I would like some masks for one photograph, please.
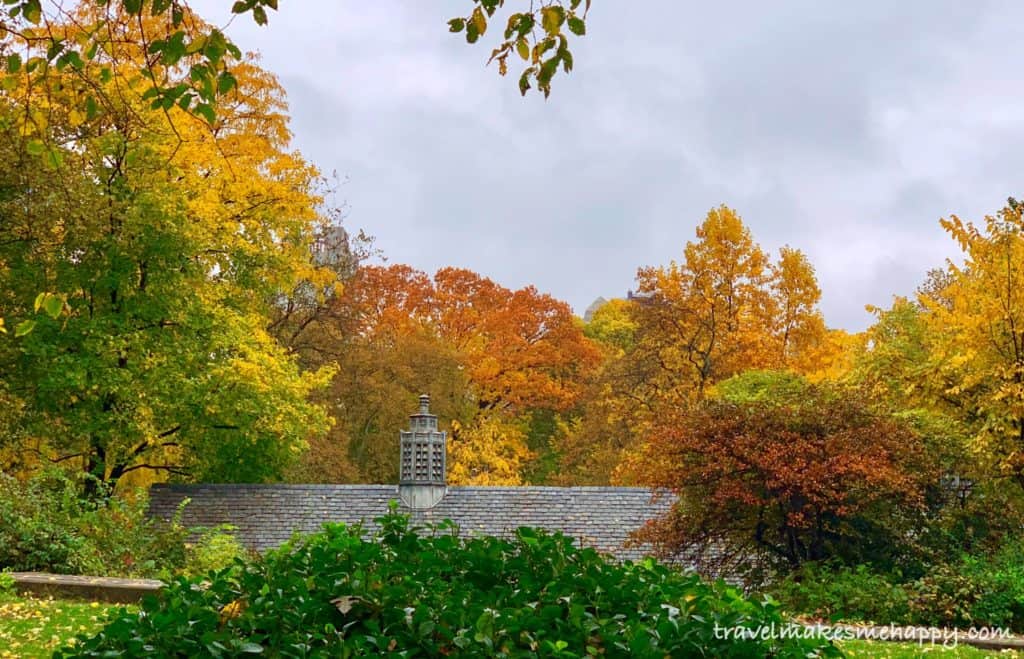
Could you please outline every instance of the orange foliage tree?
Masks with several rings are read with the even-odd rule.
[[[648,267],[638,270],[639,292],[629,300],[607,305],[596,311],[586,331],[605,347],[605,360],[586,397],[581,420],[567,429],[563,464],[566,480],[639,484],[645,477],[619,462],[637,451],[655,429],[654,424],[664,410],[671,412],[699,403],[716,383],[748,369],[765,368],[787,369],[806,374],[824,374],[839,364],[843,338],[828,332],[818,306],[820,294],[812,265],[801,251],[784,246],[776,263],[762,250],[736,212],[724,206],[711,210],[696,231],[697,240],[686,243],[682,260],[663,267]]]
[[[683,261],[668,266],[643,268],[638,271],[639,292],[633,309],[637,327],[636,349],[628,356],[636,379],[630,386],[650,401],[661,401],[670,405],[689,404],[702,399],[710,385],[748,369],[779,368],[804,372],[814,368],[813,357],[826,341],[827,331],[817,306],[820,294],[811,264],[799,250],[783,247],[777,265],[772,263],[735,211],[724,206],[711,210],[697,230],[698,241],[686,243]]]
[[[550,436],[530,428],[538,410],[556,414],[570,411],[580,398],[586,375],[597,365],[601,354],[583,334],[567,305],[530,287],[512,291],[476,273],[456,268],[443,268],[433,277],[404,265],[360,267],[334,303],[332,341],[342,341],[332,349],[339,370],[328,397],[340,422],[327,438],[315,446],[307,468],[318,473],[331,464],[323,479],[393,481],[397,468],[395,434],[420,393],[430,391],[434,410],[443,418],[452,420],[450,480],[459,483],[492,484],[521,484],[529,462],[550,445]],[[349,459],[346,467],[338,458],[339,446]]]
[[[687,411],[665,416],[656,426],[642,455],[635,458],[651,486],[674,493],[680,499],[668,515],[644,527],[637,537],[655,544],[661,552],[699,562],[712,571],[747,561],[781,563],[789,567],[837,556],[854,560],[878,560],[905,545],[908,520],[924,511],[928,488],[939,481],[938,468],[919,436],[903,423],[875,412],[859,392],[812,384],[795,375],[752,372],[721,384],[720,394]]]

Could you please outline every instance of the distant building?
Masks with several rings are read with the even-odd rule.
[[[587,323],[592,321],[594,314],[610,301],[599,296],[586,309],[583,316],[583,320]],[[622,300],[641,303],[648,302],[651,298],[650,294],[635,293],[629,289],[625,298],[611,298],[614,300]]]
[[[348,233],[341,225],[329,225],[317,233],[312,248],[313,261],[317,266],[328,267],[338,270],[346,267],[353,261]]]
[[[602,297],[597,297],[586,309],[583,316],[583,320],[588,323],[592,320],[594,314],[609,301]]]

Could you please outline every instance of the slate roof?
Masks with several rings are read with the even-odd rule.
[[[581,544],[612,554],[622,560],[636,560],[647,553],[643,547],[624,547],[629,534],[650,519],[666,511],[671,504],[669,497],[652,498],[651,490],[643,488],[613,487],[507,487],[451,486],[439,504],[430,510],[412,511],[399,507],[417,523],[453,520],[460,528],[460,532],[507,536],[522,525],[561,531]],[[233,485],[219,484],[179,485],[157,484],[150,489],[150,515],[169,520],[184,497],[191,500],[184,510],[183,523],[187,526],[212,526],[227,523],[237,527],[236,534],[245,545],[260,550],[278,546],[296,531],[308,533],[317,531],[324,522],[364,523],[367,528],[374,528],[373,519],[387,513],[389,501],[398,501],[398,485]]]

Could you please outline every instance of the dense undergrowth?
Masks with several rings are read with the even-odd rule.
[[[231,563],[233,559],[246,553],[226,526],[208,529],[186,528],[177,519],[167,523],[150,518],[146,513],[147,499],[141,494],[131,497],[103,495],[90,497],[83,496],[83,482],[61,471],[39,472],[26,482],[0,474],[0,570],[99,575],[106,576],[170,578],[177,574],[196,574]]]
[[[897,571],[882,572],[863,565],[854,567],[809,564],[788,575],[770,590],[788,610],[837,621],[859,621],[944,627],[993,627],[1008,628],[1017,633],[1024,633],[1024,541],[1008,541],[1002,548],[988,555],[964,556],[958,560],[932,566],[925,574],[916,578],[906,578]]]
[[[407,518],[393,514],[378,520],[381,529],[368,538],[359,526],[327,525],[321,533],[296,539],[261,558],[235,561],[232,566],[197,579],[177,578],[158,596],[147,598],[140,614],[124,613],[97,634],[62,652],[59,656],[237,656],[260,653],[283,657],[393,655],[411,657],[461,656],[554,657],[604,656],[661,657],[741,657],[838,655],[838,651],[820,640],[800,639],[774,640],[725,638],[722,629],[783,623],[777,603],[769,598],[753,601],[725,584],[710,584],[652,561],[618,564],[589,549],[579,549],[565,536],[521,528],[514,538],[460,537],[449,524],[425,530],[411,527]]]

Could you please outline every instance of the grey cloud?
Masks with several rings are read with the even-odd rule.
[[[445,19],[468,10],[469,0],[433,3],[288,0],[266,29],[236,20],[230,32],[244,47],[263,51],[265,66],[279,74],[291,96],[296,145],[326,171],[336,170],[351,181],[342,191],[351,206],[350,224],[373,233],[390,260],[429,270],[448,264],[470,267],[511,287],[530,283],[571,303],[580,314],[594,297],[623,295],[638,267],[676,259],[709,208],[725,203],[737,209],[765,248],[787,244],[805,250],[816,266],[824,293],[822,307],[830,324],[856,330],[870,322],[864,304],[888,304],[892,294],[910,294],[928,269],[957,254],[955,244],[942,234],[936,220],[953,212],[975,218],[997,209],[1007,195],[1022,195],[1018,173],[1024,169],[1024,89],[1019,83],[1018,34],[1024,7],[1008,1],[912,0],[901,2],[822,3],[817,1],[686,3],[664,0],[636,3],[596,0],[585,38],[576,44],[576,72],[556,78],[552,99],[520,98],[512,81],[483,66],[493,34],[473,48],[446,31]],[[198,0],[200,11],[225,12],[222,0]]]

